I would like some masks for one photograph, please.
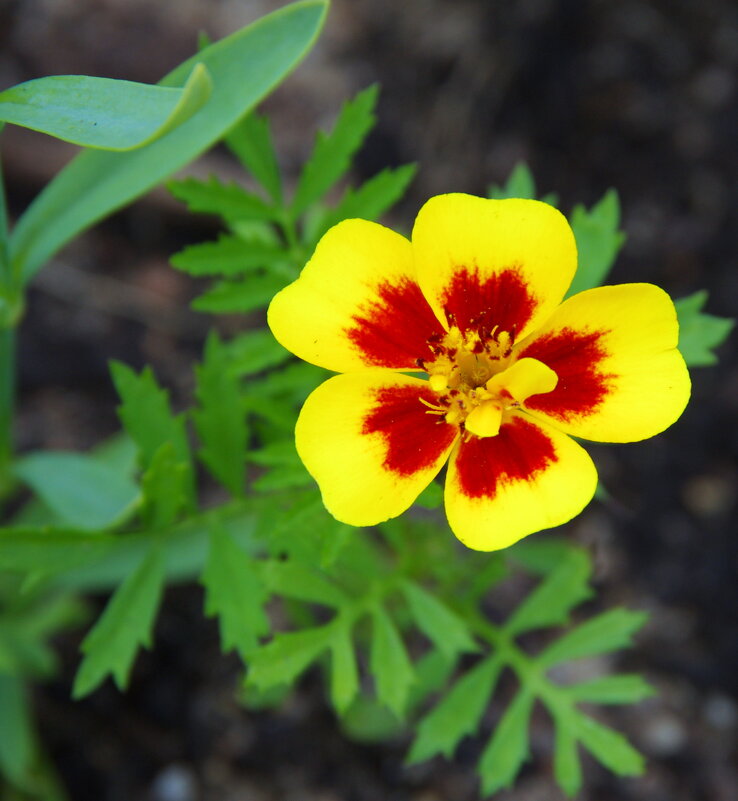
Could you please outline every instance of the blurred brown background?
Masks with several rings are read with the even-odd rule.
[[[704,287],[712,292],[707,310],[726,317],[738,315],[738,149],[738,6],[731,0],[517,0],[335,0],[323,35],[311,56],[267,103],[289,181],[313,143],[304,131],[331,124],[343,99],[376,80],[382,84],[378,125],[358,160],[356,178],[365,178],[387,165],[419,161],[420,174],[391,222],[408,228],[419,205],[431,194],[453,190],[483,194],[490,181],[503,181],[518,159],[529,161],[542,192],[558,190],[564,211],[577,202],[593,203],[611,185],[620,191],[628,240],[611,280],[653,280],[677,298]],[[735,801],[738,797],[737,737],[738,725],[738,564],[735,535],[738,374],[734,340],[722,347],[720,367],[695,370],[693,401],[681,421],[655,441],[595,451],[612,503],[594,506],[571,527],[571,535],[595,549],[602,602],[648,609],[653,616],[635,651],[615,661],[625,670],[643,670],[661,694],[636,708],[608,711],[606,720],[623,730],[650,759],[644,778],[619,782],[588,762],[585,801]],[[478,796],[473,767],[480,743],[464,743],[455,761],[402,769],[403,743],[366,747],[343,739],[313,680],[278,713],[245,713],[233,699],[239,667],[219,654],[215,624],[202,621],[199,589],[171,589],[159,622],[155,651],[140,658],[131,690],[124,698],[108,686],[79,705],[68,700],[79,638],[60,642],[66,674],[36,695],[42,733],[75,801],[222,801],[407,801],[470,801]],[[36,281],[22,331],[18,436],[21,448],[87,448],[115,430],[114,399],[105,364],[113,356],[139,367],[149,361],[183,404],[187,399],[192,361],[212,320],[187,310],[192,284],[167,266],[167,256],[185,244],[215,235],[211,221],[189,217],[159,190],[68,248]],[[193,51],[201,28],[217,39],[283,3],[262,0],[0,0],[0,88],[45,74],[84,73],[153,82]],[[11,209],[17,215],[73,151],[53,140],[9,127],[1,138]],[[550,777],[550,727],[542,714],[534,730],[535,762],[502,801],[559,799]],[[215,151],[196,168],[240,179],[225,153]]]

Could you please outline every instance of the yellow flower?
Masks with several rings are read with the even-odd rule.
[[[410,241],[377,223],[347,219],[326,232],[299,278],[275,296],[269,309],[268,322],[278,342],[304,360],[340,373],[324,382],[306,400],[295,428],[298,454],[319,485],[327,508],[338,520],[357,526],[373,525],[403,513],[449,460],[445,489],[445,508],[452,531],[469,547],[480,550],[501,549],[538,530],[560,525],[578,514],[589,502],[597,485],[597,472],[587,452],[568,435],[603,442],[637,441],[659,433],[679,418],[691,394],[689,375],[677,347],[678,327],[674,306],[667,294],[649,283],[594,288],[562,301],[575,273],[577,257],[573,234],[564,217],[550,205],[526,199],[492,200],[451,193],[429,199],[417,216]],[[427,378],[406,376],[405,372],[427,373]]]

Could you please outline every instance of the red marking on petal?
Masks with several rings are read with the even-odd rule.
[[[516,483],[535,480],[536,476],[558,460],[554,446],[550,439],[539,427],[520,417],[513,417],[509,422],[505,422],[496,436],[480,438],[475,436],[462,440],[456,460],[456,468],[461,493],[472,498],[493,498],[501,487]]]
[[[427,414],[428,408],[420,401],[420,397],[432,404],[437,404],[438,396],[429,389],[413,386],[383,387],[376,392],[375,407],[365,419],[361,433],[368,434],[378,433],[383,436],[386,448],[384,468],[405,477],[434,465],[440,456],[449,449],[458,433],[458,429],[446,423],[442,416]]]
[[[428,345],[429,338],[441,339],[445,332],[429,306],[416,282],[405,277],[400,283],[392,284],[388,280],[375,288],[376,298],[365,305],[353,318],[353,325],[347,329],[347,336],[363,354],[368,364],[383,367],[417,369],[419,359],[429,361],[435,358]]]
[[[586,416],[596,413],[605,398],[612,390],[611,380],[616,376],[601,371],[601,365],[608,353],[601,341],[607,331],[581,332],[568,327],[545,335],[534,341],[519,353],[519,358],[528,357],[538,359],[555,371],[558,377],[557,386],[552,392],[529,397],[525,402],[526,408],[543,412],[563,421],[568,421],[577,416]]]
[[[531,318],[538,304],[518,270],[511,268],[485,278],[481,277],[478,270],[460,267],[454,274],[450,284],[445,292],[442,304],[450,323],[457,325],[463,333],[472,330],[487,334],[496,327],[499,332],[510,332],[514,339]]]

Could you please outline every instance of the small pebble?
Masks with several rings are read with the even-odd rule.
[[[196,801],[197,793],[196,780],[191,770],[185,766],[175,764],[166,767],[158,773],[153,782],[151,795],[152,801]]]

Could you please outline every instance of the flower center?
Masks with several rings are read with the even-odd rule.
[[[462,426],[470,433],[480,437],[495,436],[499,431],[505,413],[520,406],[529,396],[551,392],[556,386],[558,378],[555,372],[537,359],[527,358],[514,361],[512,355],[512,338],[508,332],[493,331],[483,339],[475,332],[461,333],[458,328],[454,327],[442,338],[428,343],[435,356],[434,361],[420,364],[429,374],[429,386],[437,393],[439,404],[432,405],[421,399],[429,408],[428,413],[443,415],[447,423]]]

